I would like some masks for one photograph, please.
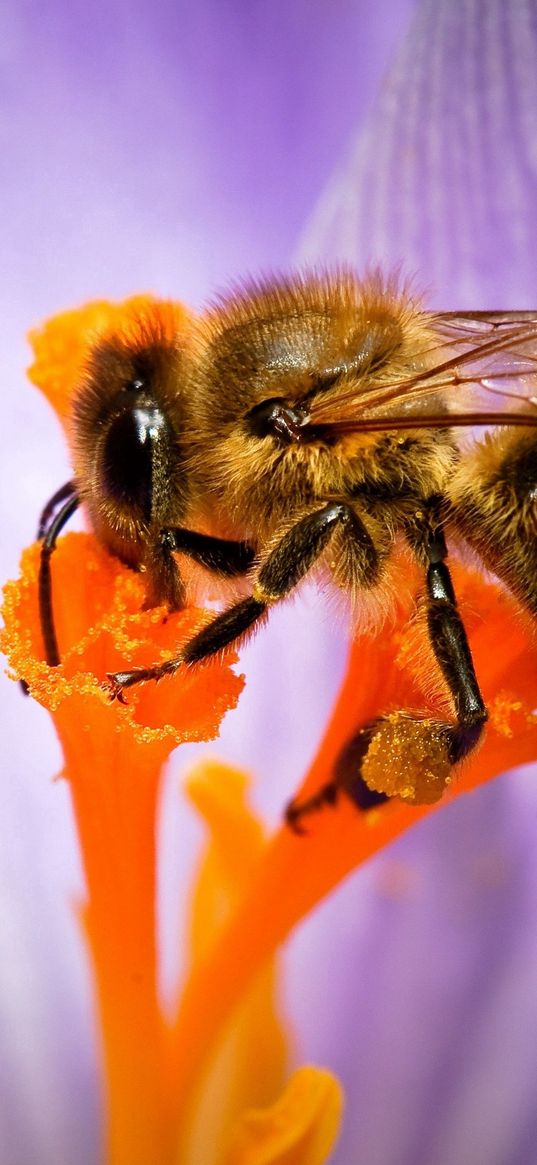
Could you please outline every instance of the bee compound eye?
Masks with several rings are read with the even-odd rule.
[[[102,491],[110,500],[138,510],[143,518],[149,522],[151,518],[153,494],[153,478],[157,457],[161,462],[160,449],[170,445],[171,431],[170,426],[161,409],[154,406],[128,408],[115,416],[110,423],[102,446],[100,473]]]

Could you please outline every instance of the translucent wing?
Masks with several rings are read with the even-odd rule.
[[[370,386],[361,387],[359,392],[348,383],[341,386],[341,393],[331,394],[330,400],[313,402],[309,422],[334,435],[345,432],[400,428],[494,425],[537,425],[537,312],[452,312],[429,315],[427,319],[433,338],[430,347],[417,353],[413,368],[402,376],[390,379],[389,369]]]

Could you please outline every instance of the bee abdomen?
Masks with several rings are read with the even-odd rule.
[[[485,566],[500,578],[533,615],[537,616],[537,435],[533,429],[515,431],[501,430],[487,437],[465,456],[448,489],[451,517],[456,529],[479,555]]]

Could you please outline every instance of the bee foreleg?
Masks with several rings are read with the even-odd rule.
[[[173,555],[174,546],[165,530],[161,535],[155,537],[149,542],[143,561],[143,568],[146,573],[146,592],[144,608],[149,609],[160,606],[167,606],[169,611],[177,611],[183,609],[186,603],[186,590],[179,566]]]
[[[46,661],[51,666],[59,666],[60,658],[55,627],[53,610],[50,559],[56,547],[58,537],[61,531],[80,504],[80,500],[73,484],[71,491],[67,493],[67,499],[52,521],[46,526],[48,520],[61,496],[66,496],[67,486],[63,487],[46,506],[41,519],[40,528],[45,526],[41,547],[38,588],[40,621],[44,643]]]
[[[50,569],[50,557],[54,550],[59,533],[79,503],[75,482],[68,481],[54,493],[42,510],[37,530],[37,539],[43,542],[41,554],[39,577],[39,606],[40,622],[44,643],[47,663],[51,666],[57,666],[60,662],[53,617],[51,576]],[[57,508],[62,501],[67,501],[67,512],[60,524],[54,525],[63,513],[63,510],[54,517]],[[29,695],[29,689],[25,680],[20,680],[20,686],[25,695]],[[52,533],[52,541],[50,545],[45,545],[50,530]],[[76,498],[76,504],[70,505]]]
[[[122,689],[150,679],[157,680],[175,671],[182,664],[198,663],[238,640],[265,614],[270,606],[286,597],[305,576],[326,548],[335,531],[343,525],[349,527],[349,536],[359,542],[370,573],[374,575],[377,565],[377,555],[369,534],[350,506],[343,503],[331,503],[301,518],[280,540],[269,554],[260,570],[251,596],[236,603],[218,615],[187,644],[180,656],[150,669],[136,670],[111,675],[112,694],[117,697]]]
[[[232,577],[246,573],[255,558],[255,550],[245,543],[221,539],[181,527],[169,527],[161,530],[158,536],[150,545],[144,564],[148,576],[146,606],[152,607],[164,604],[171,610],[180,610],[186,604],[186,591],[179,567],[174,557],[175,552],[183,553],[212,573],[226,577]]]
[[[70,480],[57,490],[48,501],[44,507],[41,513],[37,530],[37,539],[42,540],[45,536],[54,514],[60,504],[77,493],[77,489],[74,481]]]
[[[173,552],[179,552],[187,555],[200,565],[214,573],[228,577],[245,574],[251,567],[255,557],[255,549],[246,543],[223,539],[200,533],[182,527],[166,528],[161,533],[162,542]]]

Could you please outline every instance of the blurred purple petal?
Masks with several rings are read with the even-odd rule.
[[[301,1055],[330,1064],[347,1086],[347,1111],[341,1142],[334,1156],[334,1165],[363,1160],[385,1165],[471,1165],[531,1165],[528,1150],[535,1127],[533,1097],[537,1086],[535,972],[537,957],[537,907],[535,855],[536,793],[529,774],[500,780],[445,809],[390,848],[389,852],[347,883],[295,936],[288,956],[290,964],[289,1011],[302,1032]]]
[[[419,286],[431,292],[428,301],[439,307],[534,307],[536,302],[537,202],[537,137],[534,114],[537,108],[537,12],[530,0],[505,3],[500,0],[424,0],[399,50],[395,64],[366,123],[358,126],[349,152],[329,182],[302,240],[301,256],[314,261],[340,259],[361,268],[376,262],[415,274]]]

